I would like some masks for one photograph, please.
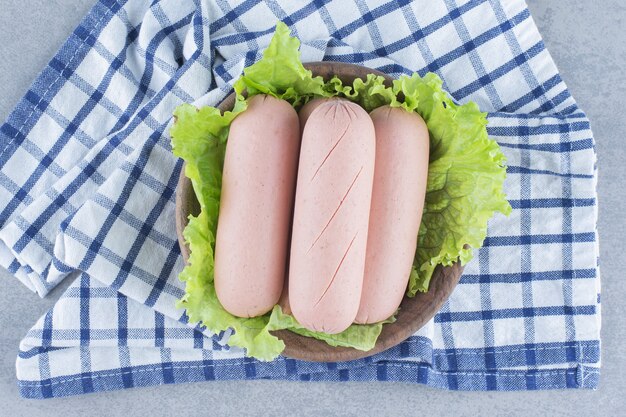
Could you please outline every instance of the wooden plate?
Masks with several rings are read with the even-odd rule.
[[[403,298],[396,322],[384,325],[382,332],[372,350],[365,352],[351,348],[333,347],[322,341],[298,335],[287,330],[277,331],[273,333],[285,342],[284,356],[310,361],[332,362],[354,360],[375,354],[397,345],[413,334],[432,318],[447,299],[458,282],[463,269],[459,262],[449,267],[437,267],[432,277],[428,293],[418,293],[414,298]],[[184,260],[187,262],[189,255],[189,248],[185,243],[182,233],[187,224],[189,214],[198,215],[199,206],[190,181],[184,174],[184,166],[176,189],[176,221],[178,240]],[[351,64],[332,62],[317,62],[304,65],[314,73],[328,79],[336,74],[345,84],[352,83],[355,78],[365,79],[367,74],[371,73],[384,76],[388,84],[393,80],[384,74],[371,69]],[[234,104],[234,93],[226,98],[218,107],[223,111],[231,110]]]

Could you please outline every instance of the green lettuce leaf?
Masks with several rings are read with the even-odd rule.
[[[414,264],[417,274],[412,273],[407,295],[414,295],[416,291],[427,291],[431,277],[437,264],[448,266],[459,260],[463,265],[472,259],[474,249],[481,247],[486,236],[488,220],[497,212],[507,215],[512,211],[502,187],[506,176],[506,160],[497,143],[488,137],[486,127],[487,123],[486,114],[479,111],[478,106],[472,102],[462,105],[456,105],[442,89],[442,81],[434,74],[428,74],[422,79],[415,73],[412,77],[401,77],[393,83],[393,90],[404,94],[405,100],[420,103],[415,109],[426,121],[431,139],[431,145],[425,206],[418,238],[418,246]]]
[[[286,329],[303,336],[312,337],[323,341],[332,346],[349,347],[364,351],[370,351],[374,346],[378,337],[381,333],[383,324],[395,322],[395,314],[387,320],[376,323],[364,325],[352,325],[347,329],[340,333],[336,334],[328,334],[320,332],[313,332],[301,326],[293,316],[284,313],[279,305],[275,305],[269,320],[269,330],[276,330]]]
[[[279,22],[276,27],[275,33],[269,45],[263,54],[263,58],[254,64],[244,69],[244,74],[234,83],[234,90],[241,95],[245,90],[249,96],[261,93],[271,95],[278,98],[287,100],[295,106],[306,103],[312,96],[330,96],[331,94],[324,89],[325,84],[322,77],[313,77],[311,71],[305,69],[300,59],[300,41],[295,37],[291,37],[289,28],[283,22]]]
[[[449,265],[459,260],[464,264],[472,258],[472,248],[480,247],[486,235],[487,222],[496,211],[508,214],[511,209],[502,190],[505,173],[505,159],[497,144],[487,137],[485,114],[480,112],[475,104],[456,105],[442,89],[442,82],[435,74],[403,76],[386,86],[383,77],[370,74],[365,80],[357,79],[350,85],[345,85],[336,77],[326,83],[304,68],[300,60],[299,41],[291,37],[287,26],[280,22],[272,39],[261,60],[244,70],[244,74],[235,82],[236,101],[233,111],[223,113],[213,107],[196,108],[190,104],[181,105],[174,113],[176,121],[170,131],[173,153],[186,161],[185,174],[190,178],[201,209],[199,216],[191,216],[183,235],[191,250],[189,261],[179,277],[186,285],[186,293],[176,306],[185,309],[191,323],[200,322],[214,333],[231,329],[235,331],[228,341],[228,345],[246,348],[246,355],[263,360],[272,360],[284,350],[284,343],[273,335],[272,331],[286,329],[305,336],[320,339],[333,346],[343,346],[367,351],[373,347],[385,323],[393,322],[395,318],[369,325],[353,325],[340,334],[332,335],[307,330],[278,306],[264,316],[252,318],[238,318],[226,312],[217,298],[214,285],[214,254],[224,155],[230,122],[247,107],[246,98],[258,94],[267,94],[289,101],[295,108],[314,97],[342,96],[354,101],[369,111],[384,105],[415,111],[424,118],[429,128],[431,143],[429,171],[426,200],[414,264],[411,272],[407,294],[412,297],[418,291],[426,291],[434,269],[438,264]]]
[[[372,74],[368,74],[365,81],[359,78],[355,79],[352,85],[344,86],[341,80],[334,76],[328,83],[325,90],[335,95],[341,96],[355,102],[369,112],[383,105],[390,104],[400,106],[395,93],[384,85],[384,77]]]

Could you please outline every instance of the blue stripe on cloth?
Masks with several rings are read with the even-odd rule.
[[[545,316],[557,316],[594,315],[596,312],[596,305],[586,305],[584,306],[570,306],[528,307],[487,310],[459,312],[440,312],[434,319],[436,323],[459,322],[506,319],[507,318],[519,318],[517,317],[531,318]]]
[[[484,247],[495,246],[527,245],[538,244],[564,243],[583,242],[594,242],[596,237],[594,233],[565,233],[563,234],[557,234],[512,236],[495,236],[487,237],[484,242]]]
[[[557,120],[563,120],[575,122],[573,121],[578,120],[584,120],[588,122],[586,114],[577,108],[572,111],[566,109],[558,113],[550,113],[546,118]],[[536,114],[528,113],[511,113],[495,111],[489,113],[489,117],[505,119],[517,119],[522,120],[526,119],[531,120],[536,120],[538,116]]]
[[[595,175],[591,174],[583,174],[563,173],[546,170],[528,168],[519,166],[507,165],[507,174],[532,174],[553,176],[562,177],[567,177],[583,179],[593,179]]]
[[[39,392],[43,399],[52,397],[52,388],[50,366],[49,358],[48,354],[42,354],[37,357],[38,361],[40,382]],[[44,329],[42,333],[41,341],[44,348],[52,344],[52,318],[53,314],[51,309],[44,317]]]
[[[458,369],[458,367],[455,342],[454,329],[451,320],[446,321],[441,321],[441,329],[444,347],[446,351],[450,352],[450,354],[446,356],[446,367],[449,369]],[[459,389],[458,384],[458,379],[456,374],[450,373],[447,378],[447,384],[451,390],[455,390]],[[450,314],[449,302],[446,302],[438,314],[440,316]]]
[[[570,142],[564,142],[552,144],[518,144],[500,143],[500,146],[504,147],[548,152],[563,153],[568,153],[593,148],[593,140],[590,138],[586,139]]]
[[[483,357],[485,362],[478,369],[483,368],[489,370],[497,369],[497,365],[495,361],[495,352],[493,347],[495,344],[495,339],[494,324],[492,320],[483,320],[483,336],[486,346]],[[482,311],[491,311],[493,308],[491,299],[492,297],[490,283],[486,282],[480,282],[480,305]],[[489,273],[490,269],[490,259],[489,248],[485,246],[478,254],[478,261],[479,273],[481,276]],[[486,389],[491,391],[497,389],[497,380],[494,375],[488,374],[486,377]],[[458,356],[455,351],[453,354],[456,359]],[[460,369],[458,362],[455,369]]]
[[[129,348],[123,346],[119,348],[120,352],[119,356],[120,364],[119,370],[121,378],[121,382],[124,388],[131,388],[135,386],[135,371],[134,366],[131,366],[130,353]],[[137,377],[140,378],[140,376]]]
[[[536,343],[536,324],[535,317],[526,313],[529,309],[533,307],[533,297],[534,291],[533,284],[528,281],[522,281],[522,294],[521,294],[523,309],[523,332],[526,345],[530,345]],[[522,273],[527,274],[533,269],[532,249],[528,244],[524,244],[521,249],[520,269]],[[522,209],[520,215],[520,236],[528,235],[532,234],[532,224],[533,212],[528,209]],[[528,175],[520,177],[520,195],[522,199],[532,199],[532,177]],[[534,350],[526,350],[524,355],[529,368],[534,370],[537,365],[537,359]],[[531,166],[531,154],[528,148],[520,148],[521,159],[522,166]],[[530,135],[524,132],[519,134],[521,140],[523,144],[528,145],[530,139]],[[532,386],[536,381],[534,373],[529,376]]]
[[[81,274],[80,279],[82,281],[80,288],[80,293],[79,297],[80,303],[80,346],[88,346],[90,343],[90,297],[89,276],[86,274]]]
[[[595,279],[597,275],[596,269],[578,269],[576,270],[561,270],[534,272],[500,273],[502,274],[492,273],[470,274],[463,274],[459,282],[463,284],[488,283],[508,283],[535,282],[547,280],[560,280],[583,279]]]
[[[165,341],[165,318],[163,314],[157,312],[155,314],[154,335],[155,343],[155,347],[164,347]]]
[[[567,241],[561,246],[562,258],[562,269],[567,270],[571,270],[574,264],[573,257],[573,242]],[[571,233],[573,229],[572,219],[573,215],[572,207],[567,205],[562,205],[562,220],[561,229],[566,233]],[[574,290],[571,280],[563,280],[562,288],[563,296],[563,303],[565,307],[574,308],[573,294]],[[567,342],[573,342],[576,338],[576,330],[573,315],[565,315],[565,336]],[[563,152],[560,153],[561,165],[561,171],[566,172],[570,172],[572,167],[571,153]],[[562,195],[573,195],[573,189],[572,178],[568,177],[561,177],[561,183]],[[561,134],[563,138],[567,132],[563,132]]]
[[[91,349],[87,346],[80,347],[81,376],[82,386],[84,393],[89,393],[94,392],[94,388],[91,376],[92,363],[91,360]]]
[[[547,208],[572,207],[588,207],[596,205],[596,200],[590,198],[586,199],[580,198],[537,198],[535,199],[529,199],[519,200],[509,199],[509,202],[513,209]]]
[[[592,363],[597,363],[600,358],[599,342],[595,341],[582,341],[575,343],[571,342],[557,343],[545,343],[477,348],[471,348],[447,350],[432,350],[432,365],[437,369],[448,371],[461,370],[476,370],[482,366],[488,351],[492,357],[490,362],[498,368],[506,368],[526,366],[526,352],[533,352],[537,358],[536,366],[543,366],[556,363],[573,362],[586,358]],[[447,359],[451,355],[455,355],[457,362],[456,368],[451,368]],[[408,340],[413,343],[419,343],[419,341]]]
[[[590,126],[588,121],[570,121],[557,124],[544,124],[537,126],[525,126],[521,125],[515,126],[488,126],[487,129],[490,136],[521,136],[542,135],[558,133],[585,131],[589,130]]]
[[[117,301],[117,316],[118,320],[117,327],[118,333],[117,337],[120,345],[122,346],[126,345],[128,337],[128,313],[127,298],[121,294],[116,291]]]

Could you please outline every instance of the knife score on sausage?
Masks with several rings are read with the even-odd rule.
[[[321,105],[326,103],[330,101],[334,101],[345,100],[344,98],[336,97],[329,98],[317,98],[310,101],[303,106],[298,112],[300,123],[300,128],[302,133],[309,117],[314,110]]]
[[[240,317],[253,317],[269,312],[278,301],[283,288],[286,267],[300,144],[300,129],[298,115],[288,102],[265,95],[257,95],[249,99],[247,110],[236,117],[231,124],[225,155],[220,206],[216,239],[214,276],[217,297],[227,312]]]
[[[359,307],[362,287],[373,181],[375,156],[375,134],[373,122],[369,116],[360,106],[346,100],[330,100],[318,105],[310,114],[304,126],[298,172],[289,269],[289,303],[294,316],[307,329],[333,334],[343,331],[353,323]]]

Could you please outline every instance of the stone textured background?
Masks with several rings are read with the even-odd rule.
[[[201,383],[135,389],[44,401],[23,400],[19,397],[15,379],[14,364],[19,341],[34,322],[51,306],[67,285],[71,278],[43,300],[31,293],[7,272],[0,269],[0,391],[1,415],[12,416],[47,417],[71,415],[117,416],[140,415],[228,415],[371,416],[448,415],[457,417],[478,415],[519,416],[611,416],[624,415],[626,376],[626,327],[622,318],[626,305],[626,282],[619,272],[625,250],[624,187],[626,183],[625,153],[626,119],[620,106],[626,96],[626,33],[623,29],[626,18],[626,4],[623,0],[571,1],[529,0],[529,7],[570,91],[591,120],[599,156],[599,221],[601,252],[603,329],[601,386],[598,391],[489,392],[475,393],[441,391],[418,385],[394,383],[316,383],[306,384],[264,381]],[[34,78],[93,4],[95,0],[2,0],[0,16],[0,119],[4,120]]]

